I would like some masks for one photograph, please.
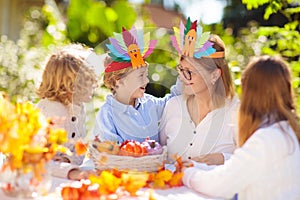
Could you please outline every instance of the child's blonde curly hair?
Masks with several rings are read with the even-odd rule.
[[[116,84],[117,80],[118,80],[124,77],[134,69],[132,67],[128,67],[123,69],[111,72],[105,72],[103,78],[104,85],[109,89],[110,89],[113,94],[115,94],[117,86]],[[104,62],[104,66],[106,67],[109,66],[110,63],[112,63],[112,59],[110,57],[106,57]]]
[[[65,105],[72,103],[72,96],[75,92],[78,94],[85,94],[87,90],[91,90],[91,87],[96,88],[97,86],[97,77],[94,71],[90,65],[85,61],[82,55],[80,55],[80,51],[84,51],[83,47],[79,45],[73,45],[63,49],[57,52],[52,54],[48,59],[46,66],[44,70],[41,83],[39,87],[36,91],[37,95],[41,98],[47,98],[47,99],[60,102]]]

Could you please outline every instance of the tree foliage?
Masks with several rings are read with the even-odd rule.
[[[286,17],[287,21],[283,27],[275,26],[268,27],[264,26],[258,27],[256,35],[257,38],[265,38],[263,46],[261,48],[261,53],[271,55],[280,55],[285,58],[289,63],[291,67],[293,75],[293,86],[296,92],[297,98],[298,112],[300,107],[300,67],[300,33],[299,35],[300,27],[300,0],[241,0],[246,5],[248,9],[258,8],[258,7],[263,5],[267,5],[265,11],[264,18],[267,20],[273,14],[280,12]]]
[[[156,96],[163,96],[175,81],[176,75],[175,67],[178,61],[170,44],[169,37],[170,31],[156,27],[151,21],[149,16],[140,8],[123,0],[71,0],[69,4],[57,5],[54,0],[45,0],[45,5],[41,8],[31,8],[25,17],[24,24],[20,40],[16,42],[10,41],[3,36],[0,42],[0,71],[2,78],[0,84],[0,88],[8,93],[13,98],[31,99],[35,98],[34,90],[39,81],[45,58],[56,47],[72,42],[81,42],[92,47],[103,48],[100,44],[115,32],[120,32],[122,27],[129,28],[142,18],[145,28],[151,27],[151,36],[157,38],[159,42],[154,52],[147,60],[151,64],[149,68],[150,82],[148,90],[154,91]],[[287,20],[283,25],[262,26],[258,23],[250,21],[246,27],[239,29],[236,35],[231,26],[223,28],[221,24],[208,25],[202,24],[205,30],[220,35],[226,45],[226,57],[233,73],[238,93],[240,74],[252,56],[265,54],[274,55],[282,55],[291,65],[294,74],[293,85],[300,94],[300,64],[299,60],[300,50],[299,17],[300,7],[295,0],[242,0],[248,9],[265,9],[264,15],[266,22],[277,13],[281,13]],[[241,12],[237,9],[232,10],[236,12]]]
[[[87,44],[94,47],[101,42],[106,39],[114,33],[112,32],[120,32],[122,29],[122,25],[126,28],[130,28],[133,24],[135,22],[136,16],[134,8],[126,1],[113,1],[109,7],[104,1],[86,0],[71,0],[67,10],[67,30],[68,37],[71,41],[75,41]]]
[[[291,18],[293,14],[298,13],[299,13],[299,8],[293,9],[295,8],[288,8],[291,6],[297,6],[297,2],[299,5],[299,0],[242,0],[242,3],[246,4],[248,10],[255,9],[256,9],[260,6],[265,5],[267,5],[264,15],[264,19],[267,20],[269,19],[270,15],[274,14],[278,12],[282,12],[286,17]]]

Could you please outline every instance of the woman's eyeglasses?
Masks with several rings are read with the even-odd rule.
[[[191,79],[192,81],[192,74],[193,72],[187,69],[183,69],[180,65],[177,65],[176,68],[178,72],[182,73],[185,78],[186,79],[190,81]]]

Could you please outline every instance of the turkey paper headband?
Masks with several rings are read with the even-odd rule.
[[[199,59],[202,57],[219,58],[224,58],[224,52],[216,52],[216,50],[212,47],[213,43],[209,41],[208,40],[210,36],[210,32],[206,32],[202,33],[202,28],[199,24],[197,27],[197,20],[193,22],[192,23],[189,17],[185,26],[183,24],[181,20],[180,25],[180,29],[176,28],[178,27],[173,27],[174,31],[174,36],[170,36],[173,45],[179,54],[180,55],[182,55],[192,57]]]
[[[106,45],[110,51],[108,54],[111,58],[114,61],[106,66],[105,72],[111,72],[123,69],[129,67],[136,69],[140,67],[146,67],[147,65],[144,60],[146,58],[152,53],[156,45],[157,41],[155,40],[150,40],[150,32],[144,34],[143,30],[138,30],[133,26],[130,30],[126,30],[123,26],[122,33],[114,33],[114,37],[109,38],[111,44]]]

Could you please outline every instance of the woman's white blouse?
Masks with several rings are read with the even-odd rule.
[[[190,117],[187,107],[186,101],[183,96],[178,96],[172,98],[167,104],[165,108],[160,126],[160,143],[163,145],[167,145],[168,153],[168,157],[171,162],[174,155],[181,156],[182,160],[186,160],[203,155],[211,153],[223,153],[226,161],[233,152],[236,146],[237,118],[237,113],[239,102],[237,98],[235,98],[231,101],[227,100],[224,107],[211,111],[196,127]]]
[[[217,167],[210,171],[203,171],[194,167],[185,170],[183,180],[184,184],[202,193],[219,197],[230,198],[236,193],[238,193],[238,199],[245,200],[261,199],[264,200],[296,200],[300,199],[300,154],[299,143],[290,125],[285,121],[274,124],[268,127],[258,129],[246,142],[241,148],[237,149],[228,161],[223,165]]]

